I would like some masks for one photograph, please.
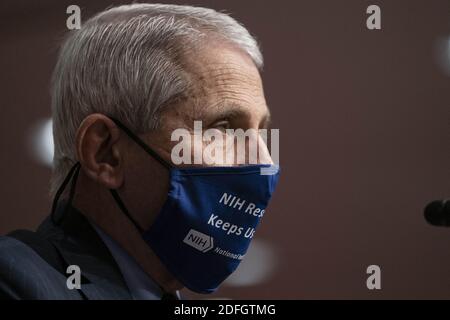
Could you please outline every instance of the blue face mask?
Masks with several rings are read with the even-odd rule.
[[[252,165],[229,167],[174,168],[157,154],[121,123],[113,118],[115,123],[149,154],[170,171],[170,183],[167,198],[159,214],[152,225],[148,230],[143,230],[132,218],[115,190],[111,191],[119,206],[142,233],[143,238],[170,272],[185,286],[194,292],[203,293],[213,293],[229,275],[234,272],[244,257],[277,183],[279,175],[279,167],[269,165]]]
[[[263,165],[249,165],[233,167],[214,167],[174,168],[119,121],[112,119],[125,133],[170,172],[170,183],[167,198],[160,212],[149,229],[145,230],[134,220],[115,189],[110,191],[120,208],[141,233],[143,238],[173,276],[187,288],[198,293],[213,293],[230,274],[234,272],[244,257],[277,183],[279,175],[279,166]]]

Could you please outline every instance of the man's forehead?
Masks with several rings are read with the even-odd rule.
[[[249,56],[240,50],[232,46],[226,45],[215,46],[211,45],[202,49],[201,54],[197,55],[190,69],[192,75],[191,116],[197,118],[201,118],[216,113],[220,113],[232,115],[240,114],[243,116],[253,116],[268,117],[269,112],[265,101],[261,78],[258,70]]]
[[[250,86],[257,87],[261,87],[261,79],[257,68],[250,56],[240,49],[235,46],[225,42],[213,42],[203,46],[189,59],[190,67],[188,66],[189,71],[195,80],[203,83],[204,86],[208,87],[230,85],[241,82],[245,82]]]

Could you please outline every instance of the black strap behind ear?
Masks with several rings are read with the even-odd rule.
[[[55,217],[55,213],[58,202],[59,199],[66,186],[70,181],[72,177],[73,176],[74,176],[71,187],[69,196],[69,200],[66,205],[63,213],[67,212],[68,207],[71,205],[74,196],[77,179],[79,172],[81,166],[79,162],[78,162],[73,165],[73,166],[68,173],[66,177],[61,185],[57,191],[53,201],[51,212],[51,218],[52,222],[56,225],[58,225],[59,221],[56,221]]]
[[[167,169],[170,170],[172,167],[170,163],[169,163],[165,160],[158,154],[145,143],[129,129],[118,120],[112,117],[110,117],[111,121],[112,119],[116,125],[120,128],[135,142],[141,147],[151,156]]]

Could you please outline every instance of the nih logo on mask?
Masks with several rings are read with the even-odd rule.
[[[183,241],[183,242],[192,247],[200,251],[205,253],[213,248],[214,246],[213,238],[210,236],[200,232],[193,229],[191,229],[186,236]]]

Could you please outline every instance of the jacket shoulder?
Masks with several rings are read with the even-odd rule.
[[[0,298],[7,299],[75,299],[79,299],[79,295],[66,288],[66,278],[51,266],[44,260],[31,248],[17,239],[6,236],[0,236]]]

